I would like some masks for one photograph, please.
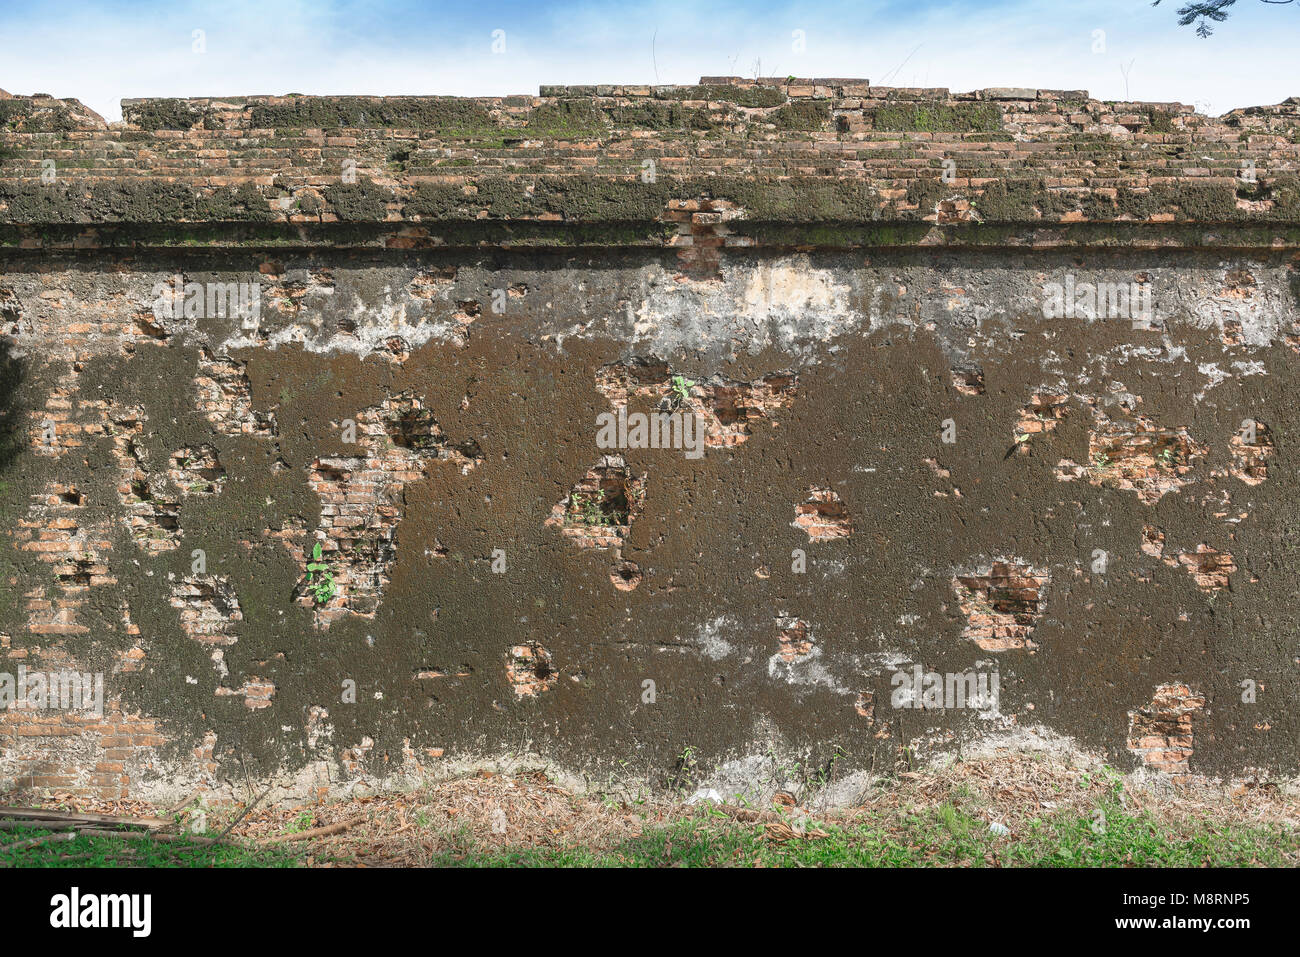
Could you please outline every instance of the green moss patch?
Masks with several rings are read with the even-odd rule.
[[[186,184],[140,179],[124,179],[80,184],[76,183],[0,182],[0,199],[8,208],[2,217],[4,222],[36,224],[106,222],[162,223],[169,222],[244,222],[267,221],[274,217],[258,189],[251,183],[210,193],[199,193]]]
[[[749,218],[786,222],[872,221],[880,218],[878,197],[868,184],[857,181],[803,177],[784,179],[731,177],[685,178],[659,177],[655,183],[644,183],[637,179],[620,179],[544,176],[535,178],[484,177],[474,181],[474,193],[452,184],[420,184],[407,202],[406,213],[430,220],[475,218],[481,211],[493,218],[530,218],[555,213],[572,222],[651,222],[660,216],[670,199],[703,196],[730,200],[745,209]]]
[[[787,95],[778,88],[769,86],[756,86],[748,87],[729,85],[695,85],[675,88],[671,90],[655,89],[654,96],[658,99],[693,100],[703,100],[713,102],[724,102],[747,108],[764,108],[782,105],[788,101]]]
[[[1174,132],[1173,118],[1177,115],[1171,111],[1157,110],[1152,110],[1149,114],[1148,131],[1155,133],[1170,133]]]
[[[190,130],[202,119],[202,113],[183,99],[164,98],[150,100],[129,106],[124,109],[124,120],[147,131],[170,130]]]
[[[766,120],[780,130],[809,131],[820,131],[825,129],[831,117],[829,103],[817,101],[800,101],[788,104],[768,114]]]
[[[614,107],[609,113],[614,126],[638,129],[651,129],[663,131],[684,130],[711,130],[720,124],[712,118],[710,111],[705,108],[688,108],[675,101],[651,101],[639,105]]]
[[[472,99],[449,97],[302,97],[279,103],[255,104],[251,110],[251,123],[254,128],[288,129],[387,128],[436,130],[442,133],[480,133],[500,128],[486,107]]]
[[[869,112],[875,129],[885,131],[914,132],[998,132],[1002,130],[1002,113],[995,105],[987,103],[944,103],[936,101],[899,102],[880,107]]]
[[[7,100],[0,100],[0,129],[17,130],[24,132],[67,132],[77,130],[79,126],[66,105],[56,100],[41,99],[37,100],[15,98]]]
[[[998,223],[1015,223],[1035,220],[1039,218],[1058,218],[1063,213],[1077,207],[1077,203],[1061,195],[1048,190],[1041,179],[998,181],[987,185],[981,195],[971,201],[985,222]]]
[[[588,138],[606,133],[607,127],[606,116],[587,99],[561,100],[540,106],[528,113],[527,129],[528,135],[552,138]]]
[[[342,220],[352,222],[367,222],[380,221],[386,218],[387,212],[386,204],[392,197],[390,191],[365,178],[353,184],[340,184],[328,187],[325,193],[326,200],[333,208],[337,216]]]

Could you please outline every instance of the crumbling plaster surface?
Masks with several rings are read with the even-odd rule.
[[[229,793],[254,778],[279,780],[293,795],[408,781],[496,761],[537,760],[592,782],[630,773],[660,787],[711,784],[725,795],[759,793],[791,766],[816,770],[845,801],[866,777],[1002,742],[1043,742],[1152,776],[1297,774],[1296,368],[1300,342],[1300,99],[1207,117],[1182,104],[1102,101],[1084,91],[896,89],[853,79],[711,77],[691,86],[542,87],[537,97],[259,97],[125,101],[123,122],[108,124],[74,100],[0,95],[0,678],[22,669],[103,673],[105,713],[9,709],[0,714],[0,789],[113,797]],[[695,451],[622,437],[609,448],[600,421],[698,416],[704,425]],[[159,294],[256,291],[254,321],[221,308],[156,310]],[[965,701],[907,681],[930,675],[998,681]]]
[[[2,283],[17,315],[5,357],[24,371],[9,408],[28,445],[6,471],[3,623],[10,662],[73,661],[104,672],[119,714],[152,723],[121,763],[123,788],[139,794],[237,778],[241,764],[320,787],[425,772],[526,747],[565,768],[595,776],[625,760],[667,782],[685,749],[719,768],[774,748],[857,769],[892,767],[905,749],[936,754],[987,733],[1042,726],[1132,767],[1154,753],[1174,772],[1296,771],[1296,572],[1291,557],[1297,272],[1285,253],[1031,252],[729,253],[717,279],[672,278],[672,262],[647,252],[139,254],[113,266],[9,252]],[[579,549],[546,520],[595,461],[594,421],[610,405],[596,384],[602,366],[649,355],[696,382],[718,374],[746,383],[778,370],[798,370],[797,393],[739,444],[690,460],[674,449],[623,452],[645,495],[617,550],[644,578],[631,590],[611,583],[612,548]],[[373,612],[329,618],[296,599],[303,549],[323,522],[311,470],[318,459],[370,454],[341,440],[341,424],[406,393],[417,397],[449,447],[478,449],[473,468],[439,455],[389,457],[409,472],[389,498],[395,550]],[[1185,432],[1198,446],[1173,490],[1147,502],[1090,462],[1097,413]],[[1029,642],[987,651],[969,637],[974,623],[953,580],[1014,561],[1048,575]],[[136,323],[157,284],[179,273],[189,282],[272,276],[255,333],[230,317]],[[1068,271],[1115,283],[1148,275],[1158,315],[1150,330],[1121,319],[1044,319],[1042,286]],[[998,712],[892,710],[890,675],[914,662],[943,673],[996,664],[1002,682]],[[132,454],[176,512],[175,547],[150,550],[133,537],[119,489],[124,413],[139,421]],[[214,640],[185,632],[193,549],[238,601],[239,616]],[[275,430],[243,429],[206,409],[200,383],[216,357],[242,369],[248,396],[233,418],[276,422]],[[790,519],[813,487],[831,489],[844,504],[853,532],[814,541]],[[225,473],[219,491],[188,494],[167,476],[177,450],[211,447]],[[1233,435],[1254,416],[1275,440],[1264,480],[1252,485],[1234,474]],[[1229,552],[1235,568],[1217,588],[1144,550],[1149,525],[1163,533],[1163,555]],[[41,541],[94,552],[108,571],[101,579],[62,580]],[[1064,396],[1053,427],[1019,439],[1027,405],[1045,391]],[[45,738],[43,761],[83,785],[84,736],[65,751]],[[15,778],[37,762],[8,715],[4,773]],[[41,601],[74,601],[63,631],[36,630]],[[1188,725],[1191,741],[1133,743],[1134,730]],[[1245,269],[1253,282],[1231,312],[1208,312]],[[1166,720],[1159,696],[1184,685],[1197,698]],[[275,282],[328,290],[290,303]],[[1077,462],[1091,481],[1062,480],[1060,462]],[[40,424],[58,421],[56,448],[42,448]],[[500,314],[489,308],[494,289],[516,290]],[[1254,704],[1242,703],[1241,681],[1263,689]],[[547,672],[520,677],[521,655]],[[339,700],[347,680],[356,682],[356,703]],[[794,550],[806,552],[806,572],[791,570]]]

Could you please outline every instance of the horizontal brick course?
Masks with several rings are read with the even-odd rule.
[[[656,219],[667,199],[710,195],[755,220],[882,221],[1034,224],[1115,222],[1300,223],[1300,99],[1207,117],[1182,104],[1102,101],[1080,91],[995,88],[956,95],[947,90],[873,87],[864,80],[744,80],[710,77],[697,86],[543,86],[538,97],[257,97],[123,100],[124,122],[108,124],[75,100],[10,97],[14,121],[0,136],[0,224],[224,222],[291,224],[487,221],[596,222]],[[793,204],[747,200],[754,182],[783,184],[813,201]],[[862,201],[850,202],[817,193],[828,186],[861,189]],[[935,208],[941,202],[968,203],[968,214],[952,219]],[[55,162],[56,182],[40,180],[47,159]]]

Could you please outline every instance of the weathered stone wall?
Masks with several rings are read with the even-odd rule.
[[[1,431],[0,670],[103,672],[106,714],[11,708],[0,715],[0,788],[139,796],[280,776],[307,790],[412,776],[525,750],[589,777],[746,781],[767,755],[817,768],[883,771],[990,736],[1042,729],[1106,754],[1121,767],[1226,775],[1296,772],[1300,576],[1293,557],[1300,307],[1296,103],[1209,119],[1176,104],[1113,104],[1039,91],[887,91],[853,80],[599,89],[495,100],[307,98],[127,102],[125,123],[107,126],[71,101],[0,99],[10,131],[0,136]],[[661,410],[698,417],[699,453],[598,441],[602,417]],[[972,704],[899,693],[916,666],[939,675],[997,675],[995,695]],[[257,293],[253,319],[232,308],[241,287]],[[189,288],[191,308],[159,308],[160,296]]]

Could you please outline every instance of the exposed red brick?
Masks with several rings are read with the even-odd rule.
[[[874,693],[869,692],[859,692],[856,697],[855,704],[855,710],[857,714],[865,718],[871,723],[874,719]]]
[[[1234,460],[1230,473],[1248,485],[1259,485],[1268,478],[1268,465],[1266,460],[1275,453],[1274,440],[1270,429],[1262,423],[1256,422],[1255,427],[1255,441],[1248,444],[1241,432],[1234,433],[1229,440],[1230,451]]]
[[[798,379],[794,372],[772,372],[750,382],[735,381],[718,375],[693,383],[689,389],[689,398],[680,405],[681,411],[697,413],[702,418],[705,448],[726,448],[744,443],[753,433],[754,426],[760,422],[772,420],[775,413],[790,404],[796,396]],[[601,367],[596,376],[596,388],[608,399],[615,410],[644,411],[677,409],[673,383],[674,374],[667,363],[652,357],[635,358]]]
[[[78,612],[86,603],[92,588],[117,584],[109,563],[112,547],[107,518],[87,520],[84,495],[74,486],[51,481],[35,496],[27,514],[10,532],[18,549],[32,554],[50,567],[57,598],[52,599],[43,587],[27,594],[26,609],[28,613],[27,631],[32,634],[68,636],[86,634],[90,629],[79,620]]]
[[[1151,557],[1159,558],[1163,556],[1165,536],[1157,527],[1147,524],[1143,528],[1141,549],[1143,553]]]
[[[271,706],[275,691],[275,685],[270,681],[257,677],[248,677],[240,688],[234,689],[223,687],[216,688],[215,695],[219,697],[243,697],[245,706],[251,710],[257,710]]]
[[[109,433],[112,437],[114,453],[121,470],[121,477],[118,487],[119,500],[126,509],[124,521],[135,543],[147,552],[154,553],[175,549],[180,541],[179,495],[167,486],[165,473],[159,474],[148,467],[138,441],[144,430],[143,418],[136,410],[125,410],[112,415]]]
[[[1205,591],[1213,591],[1228,587],[1229,576],[1238,569],[1230,553],[1218,551],[1203,543],[1198,545],[1195,552],[1181,552],[1177,558],[1188,570],[1200,588]]]
[[[554,667],[550,653],[537,642],[513,646],[508,653],[506,667],[507,677],[517,698],[533,697],[553,686],[558,679],[558,674]]]
[[[636,589],[643,580],[643,575],[639,567],[636,563],[624,560],[616,563],[611,570],[610,577],[615,587],[622,591],[631,591]]]
[[[779,653],[783,661],[789,663],[811,653],[814,646],[809,634],[809,623],[799,618],[777,618],[777,624],[780,629],[779,638]]]
[[[1046,606],[1046,589],[1051,577],[1048,572],[1014,560],[997,560],[982,570],[954,576],[953,583],[961,609],[968,620],[961,637],[974,641],[981,649],[992,652],[1023,649],[1032,650],[1039,646],[1030,637]]]
[[[1131,413],[1121,420],[1113,420],[1094,404],[1092,410],[1096,424],[1089,437],[1089,465],[1083,466],[1065,459],[1057,466],[1057,477],[1063,481],[1084,477],[1091,485],[1137,492],[1138,499],[1146,504],[1153,504],[1166,494],[1177,490],[1194,480],[1186,477],[1192,470],[1194,458],[1207,454],[1206,446],[1191,439],[1185,428],[1158,427],[1146,416]]]
[[[1054,432],[1059,424],[1069,413],[1068,396],[1049,393],[1036,393],[1031,396],[1030,401],[1020,412],[1014,431],[1018,454],[1028,454],[1031,441],[1039,435]]]
[[[296,601],[315,608],[318,622],[324,627],[346,614],[374,617],[396,556],[398,527],[405,510],[405,486],[422,478],[428,468],[441,461],[465,474],[482,460],[481,450],[472,442],[452,446],[423,402],[408,390],[362,411],[356,418],[357,440],[365,454],[320,457],[311,464],[307,482],[322,502],[318,538],[322,546],[322,561],[329,567],[337,593],[326,603],[318,605],[304,573],[295,590]],[[272,534],[280,538],[305,570],[314,541],[308,544],[305,528],[288,528]]]
[[[1127,748],[1139,758],[1145,766],[1171,774],[1186,774],[1189,769],[1189,760],[1193,753],[1193,714],[1205,707],[1205,696],[1193,692],[1187,685],[1172,683],[1159,686],[1150,704],[1129,713],[1130,721]]]
[[[677,233],[669,239],[669,245],[676,248],[682,276],[697,279],[721,279],[720,265],[723,251],[731,235],[727,222],[744,217],[744,211],[728,200],[700,197],[686,200],[671,200],[659,218],[664,222],[677,225]]]
[[[266,263],[272,271],[258,270],[262,277],[261,304],[263,310],[273,311],[286,318],[297,318],[310,298],[332,296],[336,287],[332,270],[325,267],[294,271],[292,278],[279,272],[277,263]]]
[[[221,491],[226,480],[226,471],[220,462],[216,449],[211,445],[206,443],[194,448],[184,448],[172,454],[168,476],[183,494],[214,495]]]
[[[191,639],[206,645],[232,645],[238,640],[232,629],[243,619],[238,599],[227,578],[219,576],[197,576],[184,578],[172,584],[170,604],[179,610],[182,630]]]
[[[15,788],[25,799],[54,793],[110,801],[128,799],[149,773],[157,770],[158,750],[166,741],[154,720],[123,712],[119,701],[107,701],[104,716],[73,712],[45,714],[15,710],[0,710],[0,736],[5,764],[5,786]]]
[[[820,541],[847,537],[852,534],[854,526],[849,520],[847,508],[838,494],[829,488],[814,486],[809,488],[809,500],[795,507],[796,516],[792,525],[801,528],[808,534],[810,541]]]
[[[246,362],[220,356],[213,356],[206,348],[200,351],[199,372],[194,381],[199,398],[198,407],[222,433],[230,435],[256,435],[269,436],[279,434],[274,413],[256,412],[252,407],[250,382],[245,371]]]
[[[986,390],[983,370],[975,367],[969,368],[955,368],[951,370],[952,380],[954,388],[960,393],[967,396],[976,396],[984,394]]]
[[[565,537],[581,548],[618,548],[626,538],[632,524],[643,505],[645,490],[645,479],[634,474],[621,455],[607,455],[575,484],[566,498],[554,506],[545,525],[558,527]]]

